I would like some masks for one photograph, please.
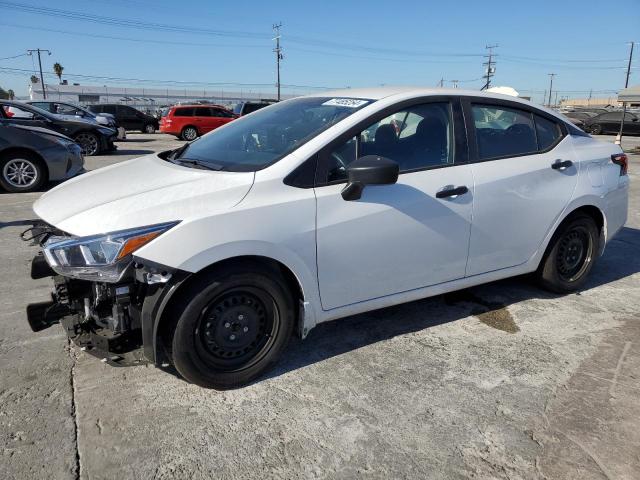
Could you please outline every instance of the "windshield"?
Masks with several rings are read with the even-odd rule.
[[[290,153],[323,131],[347,117],[356,111],[371,103],[371,101],[351,98],[303,97],[276,104],[260,110],[249,116],[234,121],[222,128],[213,132],[186,146],[173,160],[188,161],[204,164],[210,168],[231,171],[255,171],[264,168]]]

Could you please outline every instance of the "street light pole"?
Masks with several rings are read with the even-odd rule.
[[[37,52],[39,65],[39,69],[41,84],[42,85],[43,99],[46,99],[46,87],[44,82],[42,69],[41,58],[41,52],[47,52],[49,56],[52,53],[48,50],[44,49],[37,48],[39,49],[33,49],[27,50],[28,55],[32,56],[33,52]]]
[[[620,129],[614,144],[621,145],[626,113],[626,102],[623,102],[623,108],[622,117],[620,125]],[[628,86],[633,55],[634,45],[633,41],[629,43],[631,45],[629,58],[625,82],[625,90]]]
[[[273,25],[273,29],[276,35],[274,39],[276,42],[276,48],[273,50],[276,54],[277,70],[277,100],[280,101],[281,99],[280,69],[280,63],[283,58],[282,51],[280,44],[280,28],[282,27],[282,23],[278,23]]]

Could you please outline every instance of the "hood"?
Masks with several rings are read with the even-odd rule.
[[[178,221],[205,216],[232,208],[240,202],[248,192],[254,181],[255,172],[219,172],[178,166],[153,154],[95,170],[67,181],[41,196],[33,206],[34,211],[42,220],[72,235],[85,236],[172,221]]]

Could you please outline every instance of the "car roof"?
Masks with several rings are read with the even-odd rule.
[[[553,110],[521,98],[508,95],[484,91],[453,88],[430,88],[411,86],[382,86],[384,87],[360,88],[350,88],[319,92],[307,95],[307,97],[353,98],[373,100],[380,100],[396,96],[406,99],[434,96],[456,96],[483,97],[488,99],[503,100],[521,104],[547,113],[566,122],[562,115]]]
[[[179,105],[174,105],[171,107],[167,107],[170,108],[181,108],[185,107],[189,108],[198,107],[215,107],[219,108],[228,109],[227,108],[221,105],[215,104],[181,104]]]

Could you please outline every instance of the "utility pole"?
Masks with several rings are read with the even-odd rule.
[[[552,95],[553,83],[553,79],[556,74],[554,73],[549,73],[550,81],[550,86],[549,91],[548,102],[547,106],[550,107],[551,107]]]
[[[626,112],[626,102],[623,102],[623,112],[621,121],[620,125],[620,129],[615,141],[615,144],[620,145],[622,137],[625,120]],[[634,48],[634,44],[633,40],[630,44],[630,51],[628,65],[626,74],[625,85],[625,89],[628,87]]]
[[[281,99],[281,94],[280,71],[280,61],[284,58],[282,54],[282,50],[280,46],[280,40],[281,36],[280,33],[280,29],[282,26],[281,22],[277,24],[273,24],[273,29],[276,35],[274,39],[276,42],[276,46],[274,50],[272,50],[276,53],[277,75],[277,100],[280,101]]]
[[[441,78],[441,79],[439,83],[439,87],[442,88],[444,85],[444,78]]]
[[[486,79],[485,84],[480,90],[485,90],[490,87],[491,79],[495,73],[495,63],[497,63],[493,60],[494,56],[493,53],[493,49],[498,47],[500,45],[494,44],[496,45],[487,45],[485,48],[489,51],[488,55],[485,55],[485,58],[489,58],[487,62],[482,64],[487,67],[484,77]]]
[[[47,52],[50,57],[51,53],[49,50],[43,49],[37,48],[39,49],[31,49],[27,50],[28,55],[32,56],[33,52],[37,52],[38,55],[39,69],[41,84],[42,86],[43,98],[46,99],[46,89],[43,77],[42,67],[41,60],[41,52]]]

